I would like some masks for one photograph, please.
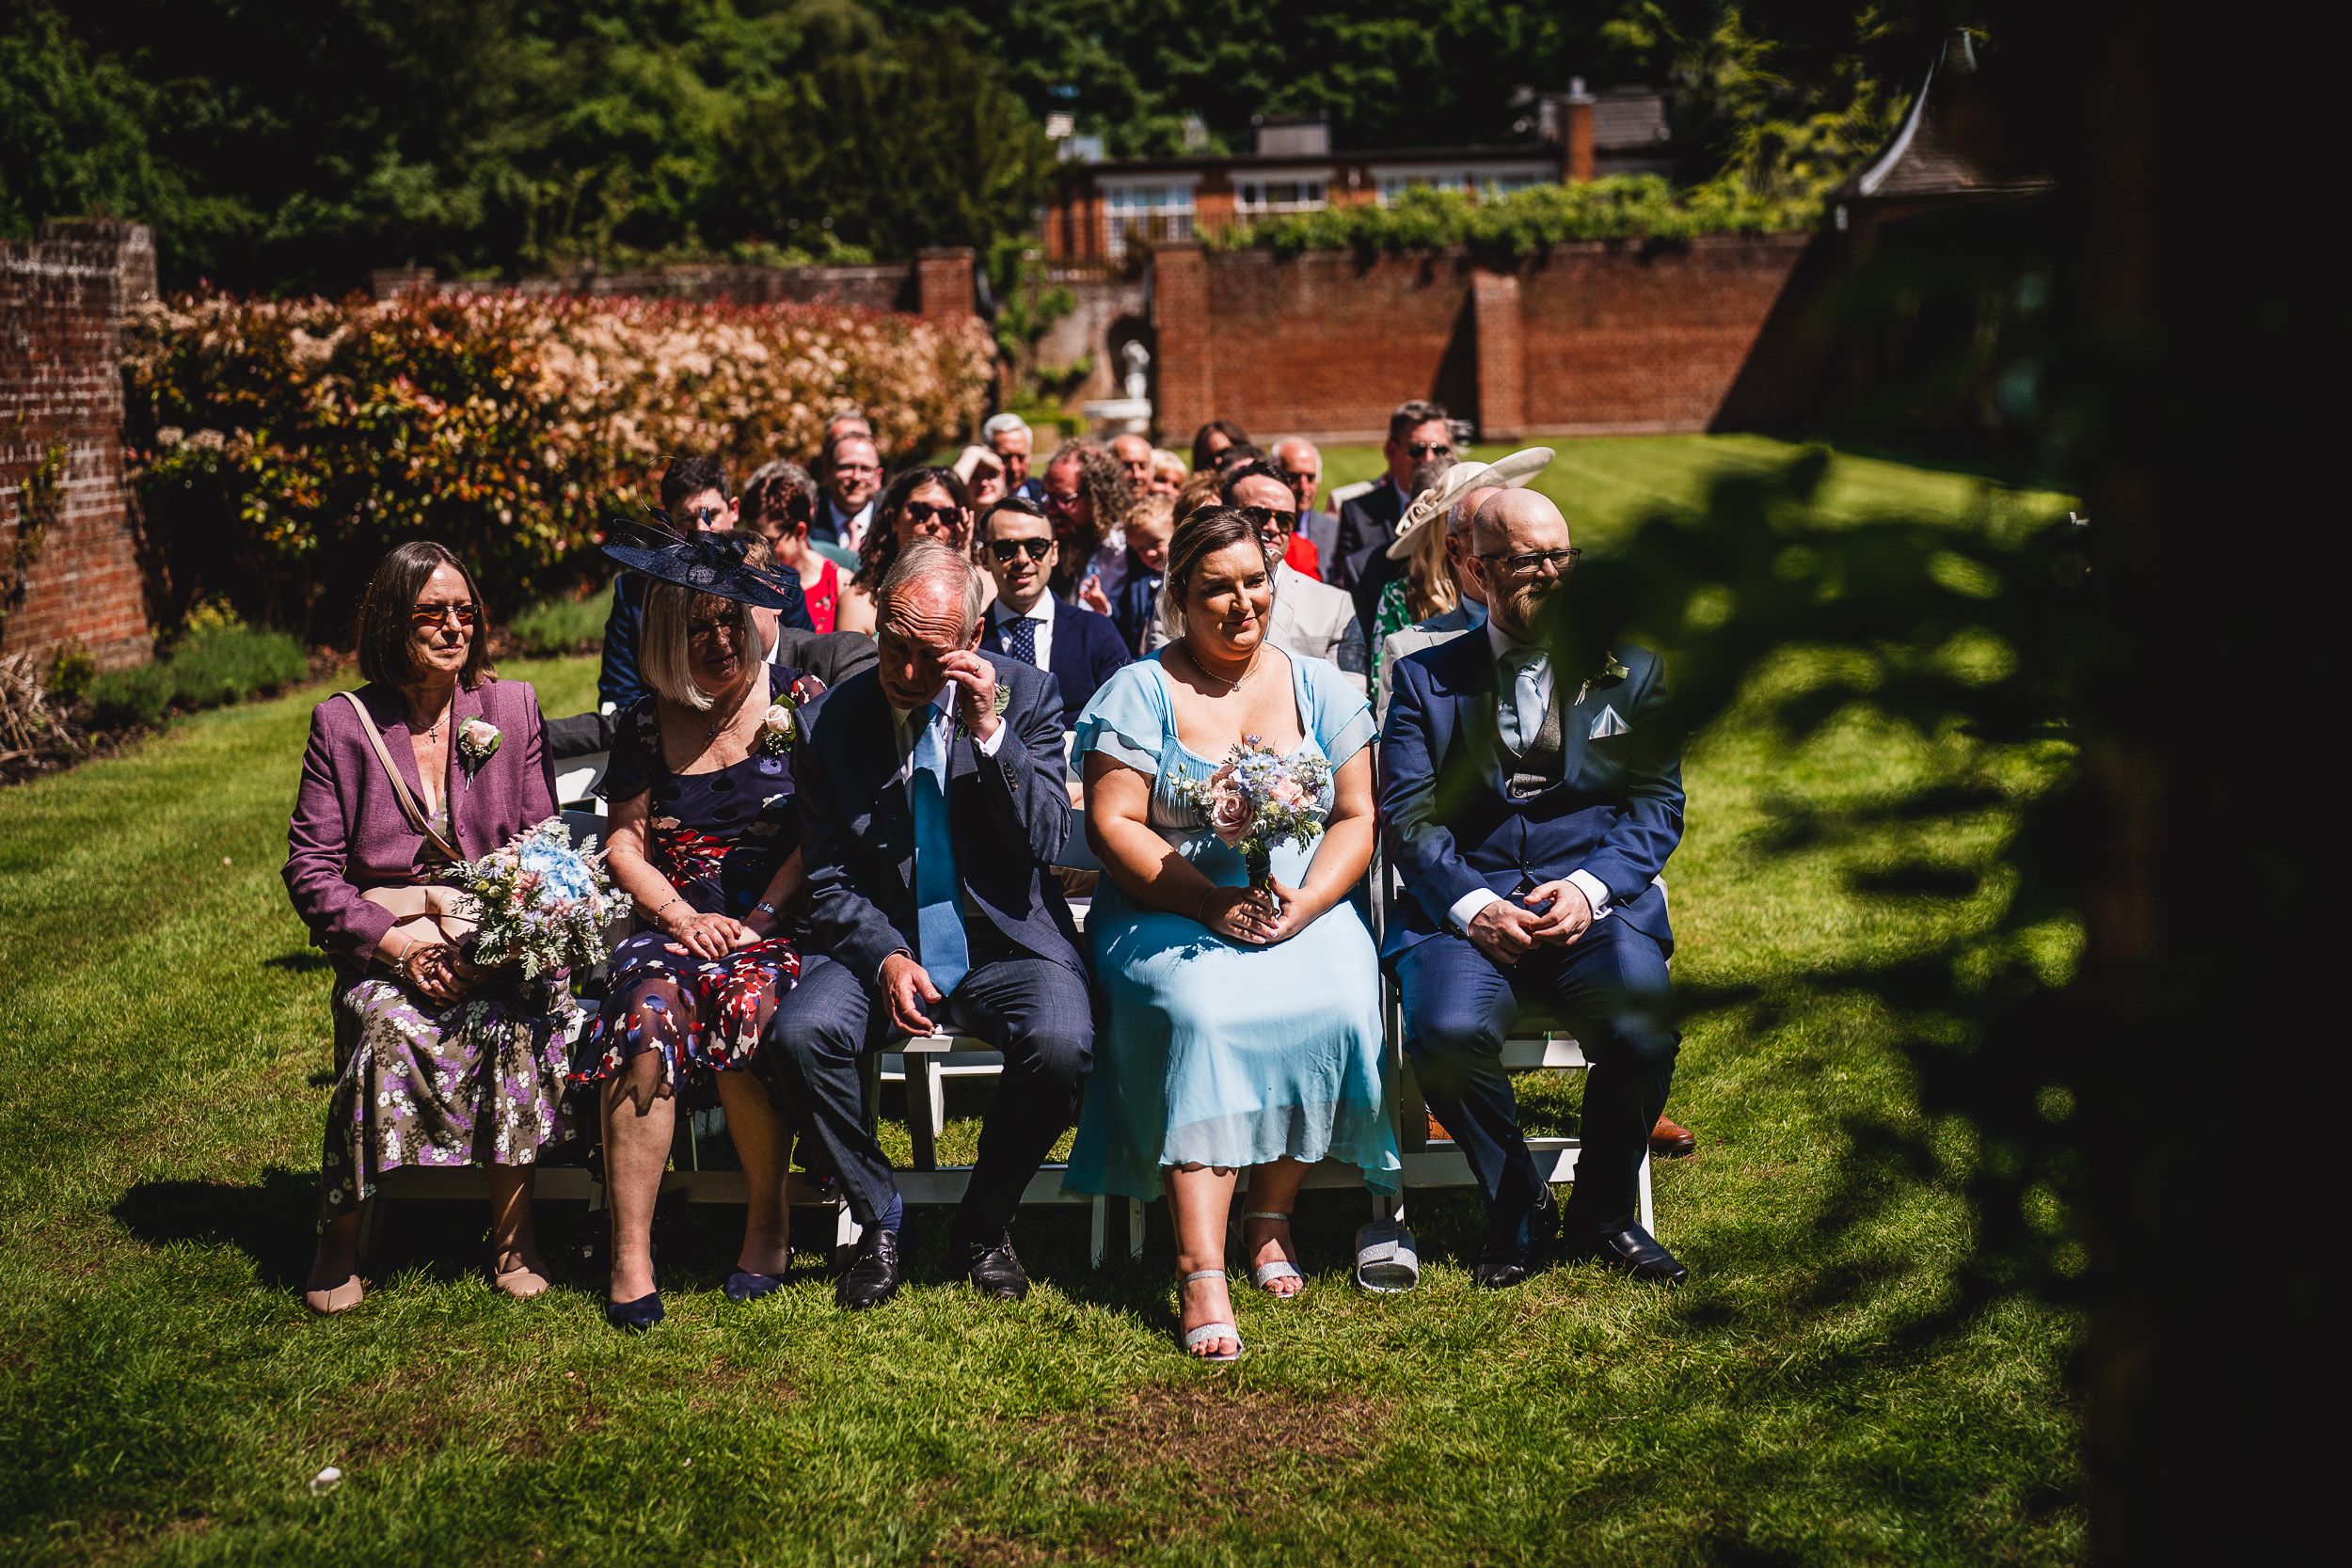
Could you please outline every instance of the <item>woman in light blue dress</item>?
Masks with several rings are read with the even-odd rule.
[[[1263,641],[1273,593],[1271,564],[1252,518],[1216,507],[1186,517],[1171,541],[1163,610],[1171,641],[1155,655],[1123,669],[1098,691],[1076,726],[1087,786],[1089,837],[1106,872],[1088,923],[1097,974],[1110,1004],[1069,1166],[1068,1188],[1149,1199],[1167,1192],[1177,1234],[1185,1349],[1207,1359],[1233,1360],[1242,1351],[1224,1281],[1227,1217],[1239,1169],[1251,1168],[1243,1245],[1259,1287],[1284,1298],[1302,1289],[1287,1222],[1308,1167],[1327,1158],[1357,1164],[1375,1189],[1395,1191],[1401,1161],[1386,1102],[1376,950],[1350,897],[1373,853],[1372,720],[1365,701],[1327,660],[1294,657]],[[1279,755],[1319,755],[1332,765],[1321,838],[1274,850],[1271,892],[1252,892],[1242,853],[1223,844],[1176,784],[1211,776],[1243,736],[1258,736]]]

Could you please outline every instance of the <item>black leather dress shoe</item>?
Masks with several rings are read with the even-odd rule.
[[[1025,1301],[1030,1285],[1007,1232],[1001,1232],[993,1242],[967,1243],[967,1275],[982,1297],[1009,1302]]]
[[[1623,1271],[1635,1279],[1678,1285],[1688,1279],[1689,1271],[1644,1229],[1636,1227],[1618,1232],[1581,1239],[1569,1246],[1565,1255],[1573,1260],[1597,1260]]]
[[[1524,1245],[1518,1241],[1518,1218],[1491,1226],[1486,1250],[1471,1270],[1474,1286],[1490,1290],[1506,1289],[1525,1281],[1556,1249],[1561,1223],[1557,1203],[1548,1186],[1525,1213],[1528,1236]]]
[[[836,1304],[845,1309],[861,1310],[882,1306],[898,1292],[903,1276],[897,1232],[869,1227],[862,1237],[850,1267],[836,1286]]]

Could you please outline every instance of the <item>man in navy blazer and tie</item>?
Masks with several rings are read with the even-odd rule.
[[[1052,525],[1033,502],[1009,497],[993,506],[981,523],[985,565],[997,585],[998,595],[989,608],[980,648],[1049,672],[1058,680],[1064,705],[1064,728],[1073,728],[1096,689],[1132,658],[1112,619],[1084,607],[1057,600],[1047,589],[1058,556]]]
[[[1401,660],[1384,732],[1382,806],[1388,853],[1406,889],[1388,928],[1383,956],[1401,983],[1408,1050],[1428,1102],[1469,1160],[1488,1202],[1488,1234],[1473,1280],[1499,1289],[1524,1280],[1562,1231],[1567,1257],[1603,1260],[1642,1278],[1679,1282],[1688,1272],[1635,1221],[1636,1182],[1650,1133],[1666,1100],[1680,1037],[1668,1021],[1671,933],[1660,874],[1681,836],[1684,802],[1677,753],[1664,732],[1664,693],[1655,655],[1628,646],[1581,668],[1556,668],[1544,607],[1574,562],[1568,528],[1555,505],[1534,490],[1504,489],[1482,503],[1472,524],[1472,559],[1490,612],[1485,628]],[[1580,1156],[1565,1210],[1556,1205],[1520,1132],[1499,1050],[1527,1004],[1550,1009],[1574,1030],[1592,1063],[1584,1092]]]
[[[779,1090],[815,1132],[864,1231],[856,1258],[835,1292],[843,1307],[877,1307],[898,1290],[903,1201],[864,1112],[862,1061],[897,1036],[951,1029],[990,1039],[1006,1056],[952,1238],[961,1261],[983,1295],[1019,1301],[1029,1288],[1007,1229],[1025,1189],[1073,1116],[1091,1064],[1092,1007],[1075,927],[1051,868],[1071,829],[1062,745],[1063,704],[1052,674],[976,650],[982,624],[979,579],[961,552],[934,540],[915,540],[902,551],[878,590],[878,665],[830,690],[805,714],[795,759],[813,939],[796,987],[782,998],[764,1037]]]

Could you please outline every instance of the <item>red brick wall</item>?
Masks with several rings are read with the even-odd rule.
[[[1463,251],[1359,259],[1351,252],[1310,252],[1284,261],[1266,251],[1208,253],[1178,246],[1155,253],[1152,316],[1159,341],[1159,424],[1164,437],[1180,442],[1210,417],[1232,418],[1262,440],[1291,433],[1358,442],[1381,439],[1391,409],[1409,398],[1435,398],[1496,439],[1542,435],[1702,431],[1716,425],[1753,353],[1811,237],[1798,235],[1703,237],[1685,246],[1651,250],[1620,242],[1563,245],[1508,273],[1480,267]]]
[[[63,515],[50,530],[25,579],[24,598],[0,627],[0,649],[39,652],[78,639],[108,668],[142,661],[151,655],[151,629],[123,475],[119,323],[125,308],[155,293],[152,235],[142,226],[104,223],[45,225],[37,242],[0,242],[0,541],[14,546],[22,518],[21,478],[57,441],[69,447]]]

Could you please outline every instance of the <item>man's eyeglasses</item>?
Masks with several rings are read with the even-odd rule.
[[[479,616],[479,606],[472,602],[442,605],[413,604],[410,612],[412,622],[418,626],[437,626],[453,615],[461,627],[471,627]]]
[[[1452,456],[1454,450],[1450,443],[1438,442],[1412,442],[1406,445],[1405,449],[1408,455],[1417,461],[1434,457]]]
[[[903,515],[909,522],[918,525],[935,521],[946,524],[951,527],[961,522],[962,515],[961,509],[951,504],[910,502],[903,507]]]
[[[1278,531],[1285,537],[1295,530],[1296,512],[1263,506],[1244,506],[1232,509],[1249,523],[1263,538]]]
[[[990,540],[990,549],[998,564],[1009,564],[1017,556],[1041,562],[1053,550],[1056,542],[1050,538],[1021,537],[1016,538]]]
[[[833,472],[854,474],[878,474],[882,471],[879,464],[850,462],[836,462],[833,466]]]
[[[1501,564],[1508,574],[1521,577],[1534,575],[1549,564],[1558,574],[1564,576],[1570,572],[1582,552],[1581,548],[1569,548],[1509,554],[1502,553],[1480,553],[1478,560]]]

